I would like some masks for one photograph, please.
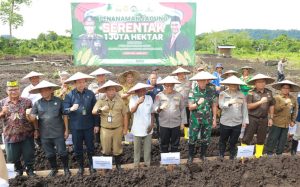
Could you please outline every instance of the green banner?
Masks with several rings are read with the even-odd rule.
[[[155,2],[147,3],[141,1],[140,3],[121,2],[119,3],[72,3],[72,36],[74,48],[75,65],[105,65],[119,65],[128,66],[133,65],[146,66],[154,65],[158,66],[195,65],[195,54],[194,50],[195,46],[196,10],[196,3],[176,2]]]

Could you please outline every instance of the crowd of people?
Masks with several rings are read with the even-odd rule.
[[[69,158],[65,140],[72,134],[73,149],[78,165],[78,175],[84,175],[84,152],[86,154],[91,174],[96,172],[92,158],[95,154],[95,145],[100,144],[102,156],[113,156],[117,169],[121,169],[121,158],[123,150],[122,140],[129,132],[133,134],[134,140],[134,167],[140,167],[141,150],[143,150],[144,166],[151,166],[151,147],[153,130],[157,128],[161,153],[178,152],[181,138],[181,131],[184,131],[184,137],[188,142],[188,164],[192,163],[195,156],[196,147],[200,147],[200,159],[205,160],[208,147],[210,143],[212,128],[219,126],[220,135],[219,142],[219,157],[224,158],[228,143],[230,159],[236,159],[237,145],[240,139],[242,146],[250,145],[256,133],[255,157],[260,158],[265,151],[267,156],[272,156],[274,152],[278,155],[282,155],[287,139],[289,127],[298,126],[292,142],[291,154],[296,154],[298,142],[300,135],[300,116],[298,112],[300,97],[296,98],[291,92],[300,92],[300,86],[288,80],[284,80],[274,83],[274,78],[261,74],[252,75],[255,71],[251,66],[244,66],[237,71],[231,70],[224,73],[222,64],[218,63],[213,74],[205,71],[205,67],[198,67],[196,73],[189,78],[190,71],[180,67],[164,78],[158,76],[158,68],[153,68],[146,83],[139,82],[141,73],[131,70],[123,72],[118,78],[118,83],[107,79],[107,74],[114,74],[100,67],[89,75],[79,72],[72,75],[65,71],[59,73],[61,86],[52,83],[42,79],[43,73],[31,72],[24,77],[23,81],[29,80],[30,84],[21,93],[19,80],[8,80],[6,87],[7,97],[0,100],[0,118],[4,120],[3,133],[7,162],[14,164],[17,175],[23,175],[24,168],[28,176],[34,176],[34,165],[35,139],[40,139],[41,145],[50,164],[51,170],[48,176],[54,176],[58,174],[57,155],[61,159],[66,177],[70,175],[69,165]],[[276,94],[265,86],[269,84],[280,93]],[[91,80],[96,80],[89,85],[86,84]]]

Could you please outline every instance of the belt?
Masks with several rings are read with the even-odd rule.
[[[100,127],[102,128],[110,130],[114,130],[120,127],[122,126],[120,126],[118,127],[112,128]]]
[[[269,118],[267,117],[258,117],[253,115],[249,115],[249,117],[250,117],[262,120],[265,119]]]

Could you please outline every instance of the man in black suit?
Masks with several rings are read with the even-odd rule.
[[[171,19],[170,25],[171,31],[172,32],[171,36],[166,39],[164,45],[163,52],[164,56],[174,56],[176,55],[176,51],[182,52],[184,51],[191,50],[192,46],[190,39],[182,34],[181,31],[181,21],[179,17],[177,16],[172,16]]]

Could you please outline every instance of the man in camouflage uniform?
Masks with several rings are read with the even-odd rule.
[[[205,159],[206,153],[207,148],[210,142],[211,132],[212,127],[216,127],[217,104],[217,100],[216,93],[211,87],[207,86],[207,81],[217,78],[206,72],[202,71],[189,80],[196,80],[197,84],[195,88],[190,91],[189,96],[189,109],[191,112],[191,117],[189,129],[189,154],[188,163],[192,163],[193,161],[195,146],[196,143],[200,143],[201,149],[200,157],[203,161]]]
[[[100,58],[102,59],[106,57],[107,55],[107,48],[105,44],[105,42],[102,36],[98,34],[95,33],[96,22],[94,18],[90,16],[89,16],[85,18],[83,24],[86,31],[86,34],[83,34],[79,36],[76,47],[78,51],[84,48],[91,49],[94,55],[96,55]]]

